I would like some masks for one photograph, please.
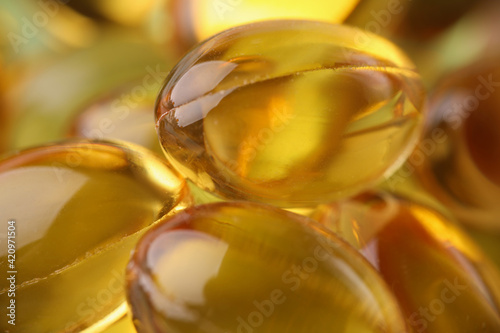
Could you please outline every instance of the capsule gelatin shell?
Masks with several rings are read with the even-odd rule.
[[[256,23],[228,30],[200,44],[184,57],[170,73],[157,101],[156,112],[157,131],[167,158],[180,172],[201,187],[226,199],[264,202],[284,207],[303,207],[331,201],[360,191],[385,178],[401,165],[416,143],[420,129],[424,95],[419,75],[414,71],[414,66],[398,48],[384,39],[355,28],[310,21],[284,21]]]

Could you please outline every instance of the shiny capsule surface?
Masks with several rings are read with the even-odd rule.
[[[323,0],[316,1],[313,7],[307,0],[276,0],[272,1],[262,0],[241,0],[231,1],[209,0],[174,0],[172,5],[178,37],[186,44],[191,44],[201,41],[227,29],[241,25],[259,21],[277,19],[305,19],[337,23],[342,23],[355,7],[360,0],[339,0],[335,1]]]
[[[170,73],[157,103],[156,116],[158,134],[167,157],[176,168],[200,187],[213,192],[224,198],[266,202],[285,207],[313,206],[319,202],[327,202],[365,188],[391,174],[404,160],[414,145],[420,128],[423,93],[419,76],[403,53],[388,41],[354,28],[309,21],[272,21],[244,26],[226,31],[199,45],[183,58]]]
[[[415,332],[435,333],[450,332],[458,333],[483,332],[500,332],[500,276],[498,272],[469,238],[442,215],[418,204],[398,198],[384,192],[371,192],[330,205],[321,206],[312,216],[359,250],[373,265],[380,273],[392,290],[404,312],[407,324]]]
[[[454,215],[457,219],[471,227],[500,233],[500,130],[500,67],[498,63],[500,56],[485,59],[448,77],[434,91],[429,104],[430,110],[428,121],[426,121],[424,142],[414,154],[419,154],[418,159],[424,162],[416,165],[419,178],[425,188],[439,199]],[[425,158],[420,158],[425,154]]]
[[[126,264],[130,253],[139,238],[158,218],[160,214],[171,214],[184,207],[190,201],[184,181],[166,162],[140,147],[104,142],[74,141],[24,150],[0,162],[0,219],[7,232],[7,224],[13,225],[14,257],[7,255],[7,234],[2,232],[0,266],[16,272],[13,280],[7,280],[7,270],[2,268],[0,287],[1,306],[4,310],[11,299],[15,300],[16,323],[15,327],[3,319],[0,323],[1,331],[40,333],[51,332],[79,332],[85,329],[96,333],[126,312],[124,281]],[[15,285],[14,296],[10,295],[11,283]]]
[[[208,332],[338,332],[405,332],[395,301],[375,271],[357,252],[313,221],[301,216],[272,207],[248,203],[217,203],[190,208],[159,224],[141,239],[128,267],[128,295],[138,332]]]

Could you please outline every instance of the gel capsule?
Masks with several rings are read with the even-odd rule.
[[[25,150],[0,162],[0,219],[3,230],[1,234],[0,264],[2,268],[0,286],[0,300],[3,313],[11,301],[15,300],[15,327],[8,323],[5,316],[0,322],[0,331],[31,332],[78,332],[90,327],[96,332],[124,314],[126,310],[125,293],[123,285],[125,268],[131,250],[140,236],[156,221],[160,214],[174,213],[185,206],[189,200],[184,181],[168,164],[141,147],[102,142],[75,141]],[[14,232],[9,239],[15,246],[15,254],[7,246],[7,230]],[[14,280],[6,280],[13,275]]]
[[[334,23],[342,23],[360,0],[340,0],[334,1],[322,0],[316,1],[314,5],[304,0],[276,0],[272,1],[262,0],[232,0],[228,1],[212,0],[173,0],[173,11],[179,37],[188,45],[198,42],[229,28],[258,21],[277,19],[305,19],[322,21]]]
[[[426,158],[419,158],[423,163],[416,164],[420,181],[433,194],[462,222],[472,227],[490,230],[500,234],[500,133],[498,129],[500,125],[500,69],[498,56],[490,60],[483,60],[472,66],[450,76],[434,91],[430,103],[431,110],[426,126],[424,142],[415,153]]]
[[[225,198],[267,202],[286,207],[315,205],[359,191],[391,174],[404,160],[415,143],[420,125],[423,94],[420,79],[411,62],[390,42],[354,28],[307,21],[272,21],[249,25],[226,31],[199,45],[186,55],[170,73],[157,103],[156,118],[160,140],[168,158],[176,168],[202,188],[212,191]]]
[[[471,240],[441,215],[434,211],[420,205],[382,193],[366,193],[354,198],[319,208],[313,217],[346,240],[360,251],[377,269],[391,288],[404,312],[407,323],[416,332],[436,333],[449,332],[459,333],[482,332],[500,332],[500,276]]]
[[[248,203],[218,203],[190,208],[159,224],[141,239],[128,267],[128,295],[138,332],[186,332],[294,332],[298,333],[321,332],[405,332],[399,310],[387,288],[372,268],[351,248],[314,222],[304,217],[271,207]]]
[[[137,144],[157,153],[163,155],[155,129],[153,117],[151,110],[153,109],[157,92],[159,88],[158,85],[146,81],[147,85],[142,81],[137,81],[136,84],[130,84],[122,88],[102,99],[93,103],[87,107],[72,120],[68,133],[68,137],[84,137],[90,139],[106,139],[121,140]]]

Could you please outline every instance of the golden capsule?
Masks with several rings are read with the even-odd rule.
[[[190,200],[183,180],[169,165],[143,148],[107,142],[76,141],[29,149],[0,161],[0,219],[3,230],[1,234],[0,265],[2,269],[0,287],[0,302],[4,310],[14,299],[15,307],[15,327],[3,318],[0,324],[1,331],[30,332],[79,332],[86,328],[105,327],[126,312],[125,293],[123,285],[125,268],[131,250],[140,236],[163,214],[173,213],[184,207]],[[13,232],[7,240],[8,223]],[[6,244],[13,242],[14,252]],[[6,274],[14,279],[6,280]]]
[[[430,102],[430,111],[423,141],[416,149],[414,160],[419,162],[414,164],[418,172],[419,179],[426,189],[451,211],[458,220],[472,227],[500,233],[500,160],[500,133],[498,129],[500,122],[500,68],[497,56],[489,60],[485,59],[450,76],[435,89]]]
[[[140,240],[128,267],[128,295],[138,332],[239,332],[334,332],[406,332],[399,311],[388,289],[373,269],[351,248],[316,223],[304,217],[268,206],[249,203],[217,203],[190,208],[168,219],[163,220]]]
[[[68,133],[68,137],[82,137],[90,139],[108,139],[125,141],[140,145],[163,156],[162,152],[155,129],[152,111],[156,97],[160,85],[151,78],[149,79],[145,78],[122,88],[102,99],[93,103],[87,107],[72,120]]]
[[[199,45],[186,55],[170,73],[157,103],[156,118],[160,141],[171,163],[200,187],[216,193],[224,198],[267,202],[286,207],[312,206],[319,202],[326,202],[362,190],[391,174],[404,160],[415,144],[420,127],[423,93],[419,76],[403,53],[388,41],[354,28],[307,21],[272,21],[249,25],[226,31]]]
[[[355,7],[360,0],[340,0],[336,1],[320,0],[313,5],[303,0],[276,0],[272,1],[260,0],[177,0],[172,3],[178,37],[187,45],[191,45],[229,28],[259,21],[277,19],[305,19],[337,23],[342,23]]]
[[[462,333],[479,332],[500,332],[500,275],[471,240],[444,217],[435,211],[415,203],[394,197],[386,192],[364,193],[357,197],[321,207],[312,216],[343,238],[356,248],[376,267],[395,295],[404,313],[407,325],[417,332],[435,333],[450,332]]]

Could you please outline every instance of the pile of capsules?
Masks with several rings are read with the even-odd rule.
[[[451,333],[500,332],[500,65],[499,4],[488,1],[409,0],[331,1],[153,1],[135,2],[26,0],[4,6],[0,63],[0,328],[3,332],[208,333]]]

